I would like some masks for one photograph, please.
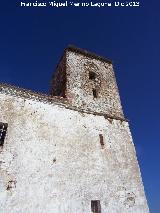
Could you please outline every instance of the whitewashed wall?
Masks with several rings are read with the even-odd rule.
[[[0,213],[91,213],[91,200],[100,200],[101,204],[102,213],[149,213],[146,201],[135,153],[134,147],[128,125],[127,121],[112,120],[108,120],[101,116],[78,112],[53,103],[49,104],[34,100],[25,99],[2,93],[0,96],[0,122],[4,122],[8,123],[8,130],[4,145],[1,149],[0,154]],[[103,135],[105,145],[103,149],[100,143],[99,134]]]

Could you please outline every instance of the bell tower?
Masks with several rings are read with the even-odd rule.
[[[56,96],[60,96],[66,98],[71,106],[73,106],[85,111],[89,111],[94,113],[98,113],[105,114],[112,117],[124,118],[120,100],[118,89],[114,73],[113,67],[111,61],[105,58],[98,56],[93,53],[77,48],[73,46],[70,46],[65,49],[64,54],[61,59],[52,78],[51,95]]]

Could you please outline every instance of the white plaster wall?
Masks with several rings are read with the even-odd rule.
[[[109,121],[102,116],[83,113],[68,109],[63,106],[45,104],[41,102],[19,98],[4,94],[0,94],[0,122],[4,122],[8,123],[8,130],[4,145],[0,152],[0,213],[91,213],[91,200],[101,200],[101,205],[102,213],[149,213],[146,201],[131,136],[127,122],[122,122],[117,120]],[[99,134],[103,134],[105,146],[102,150],[99,140]]]

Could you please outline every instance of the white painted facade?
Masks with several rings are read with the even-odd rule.
[[[84,112],[70,106],[59,99],[60,101],[53,100],[49,102],[37,98],[33,98],[33,94],[24,96],[20,95],[19,89],[10,88],[0,85],[0,122],[8,123],[7,134],[5,138],[4,144],[0,149],[0,213],[91,213],[91,200],[99,200],[101,205],[101,213],[149,213],[135,151],[131,135],[127,121],[114,118],[108,118],[102,115],[89,112]],[[103,138],[103,146],[100,142],[100,134]]]

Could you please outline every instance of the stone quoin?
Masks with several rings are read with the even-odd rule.
[[[82,49],[72,46],[66,48],[53,76],[51,82],[49,95],[34,92],[5,84],[0,84],[0,212],[3,213],[115,213],[149,213],[149,212],[135,150],[130,131],[128,121],[124,116],[122,108],[112,63],[111,61]]]

